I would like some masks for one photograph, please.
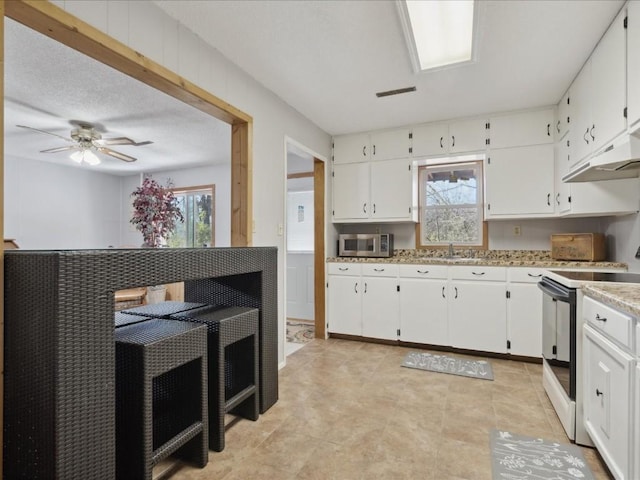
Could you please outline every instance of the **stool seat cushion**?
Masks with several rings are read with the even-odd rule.
[[[115,312],[114,320],[114,324],[116,328],[122,327],[149,320],[151,317],[129,314],[125,314],[121,312]]]
[[[206,306],[207,304],[190,302],[170,301],[166,301],[162,303],[142,305],[142,306],[125,309],[121,311],[123,313],[158,318],[168,318],[170,315]]]

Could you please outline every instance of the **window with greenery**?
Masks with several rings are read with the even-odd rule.
[[[450,244],[466,246],[485,246],[483,218],[482,171],[482,161],[475,162],[441,164],[421,166],[419,170],[420,200],[420,216],[418,246],[424,247],[446,245]]]
[[[171,189],[178,202],[178,206],[184,218],[184,222],[177,224],[175,229],[167,241],[167,247],[207,247],[214,246],[215,192],[215,185],[176,189]]]

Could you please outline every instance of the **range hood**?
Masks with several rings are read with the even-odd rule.
[[[567,183],[596,181],[638,177],[640,173],[640,139],[633,135],[625,134],[615,140],[600,153],[594,156],[585,162],[579,165],[562,178],[562,181]]]

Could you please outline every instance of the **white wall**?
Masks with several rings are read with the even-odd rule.
[[[570,218],[565,219],[544,219],[508,221],[488,221],[489,250],[550,250],[550,235],[556,233],[570,233],[605,232],[606,221],[601,218]],[[402,223],[404,224],[350,224],[338,225],[339,233],[394,233],[394,249],[415,249],[415,224]],[[521,232],[520,236],[513,235],[514,226],[520,226]],[[330,245],[328,249],[328,255],[335,255],[335,245]]]
[[[314,249],[314,196],[313,191],[288,192],[287,211],[287,248],[288,252],[297,251],[303,251],[312,252]]]
[[[640,272],[640,259],[635,259],[635,254],[640,246],[640,214],[634,214],[621,217],[612,217],[607,219],[606,227],[605,231],[609,258],[616,261],[627,263],[629,271],[634,272]]]
[[[139,52],[247,113],[253,117],[253,217],[255,221],[253,246],[277,246],[279,250],[278,269],[279,324],[282,328],[279,359],[284,361],[284,237],[278,234],[278,225],[284,225],[286,180],[285,135],[325,158],[330,158],[331,144],[330,136],[268,90],[188,29],[166,14],[151,1],[107,1],[55,0],[55,4]],[[330,185],[330,168],[326,168],[326,186]],[[327,204],[331,204],[329,194],[326,194]],[[329,218],[326,227],[332,230]]]
[[[4,226],[5,238],[15,238],[21,249],[86,249],[105,248],[120,245],[119,229],[121,210],[121,183],[119,177],[95,172],[88,167],[79,168],[6,156],[5,161],[4,198],[5,217]]]
[[[604,233],[604,221],[600,218],[567,218],[565,219],[548,219],[497,221],[489,222],[489,249],[496,250],[551,250],[550,235],[557,233]],[[521,235],[517,236],[513,234],[515,225],[521,228]]]

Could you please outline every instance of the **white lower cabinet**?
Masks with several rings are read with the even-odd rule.
[[[635,387],[636,385],[635,394],[635,409],[634,436],[635,460],[634,473],[636,476],[640,475],[640,456],[637,452],[640,447],[640,354],[638,360],[635,372]],[[636,339],[637,343],[640,335],[640,326],[637,327],[638,333]]]
[[[373,338],[397,340],[399,300],[397,273],[397,265],[373,264],[353,265],[355,264],[329,264],[329,321],[328,332],[335,333],[362,336]]]
[[[371,338],[394,340],[398,340],[398,315],[399,303],[398,282],[397,278],[384,278],[368,277],[362,276],[363,289],[362,294],[362,335]]]
[[[504,267],[466,267],[460,266],[452,268],[451,276],[452,280],[449,286],[449,334],[450,342],[453,347],[499,353],[507,353],[506,322],[506,272]]]
[[[542,321],[541,317],[542,307],[542,293],[537,284],[543,274],[541,269],[512,267],[508,269],[509,282],[507,287],[508,291],[507,300],[507,328],[508,350],[510,354],[529,357],[542,358]]]
[[[431,345],[449,346],[465,349],[540,358],[542,349],[541,330],[542,297],[537,285],[542,269],[470,266],[373,264],[369,263],[331,263],[328,267],[328,332]]]
[[[448,303],[447,282],[448,272],[446,266],[438,265],[401,265],[400,270],[400,341],[422,343],[432,345],[449,345],[448,326]]]
[[[632,479],[631,472],[637,451],[632,455],[632,435],[631,422],[633,418],[632,407],[634,358],[594,329],[591,325],[585,325],[583,330],[584,348],[584,416],[585,428],[616,479],[621,480]]]
[[[362,336],[362,288],[359,265],[339,264],[329,264],[329,286],[328,290],[329,302],[329,317],[328,332]]]

